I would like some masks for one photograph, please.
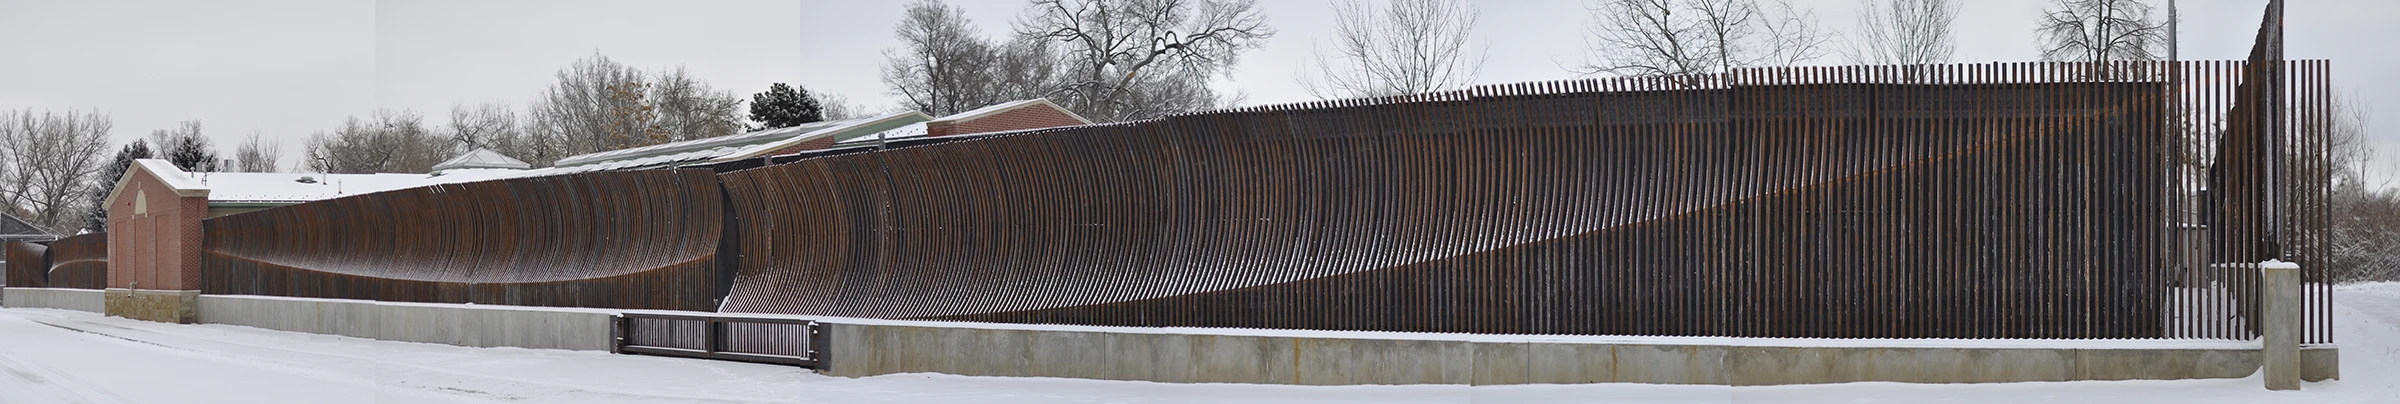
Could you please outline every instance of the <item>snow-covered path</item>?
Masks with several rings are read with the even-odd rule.
[[[1211,384],[1180,384],[1035,378],[1003,378],[916,374],[855,379],[826,377],[793,367],[568,351],[462,347],[377,341],[219,325],[175,325],[126,320],[79,312],[35,309],[0,309],[0,403],[379,402],[409,403],[556,402],[893,402],[1057,403],[1348,402],[1456,403],[1543,402],[1910,402],[1980,403],[1984,402],[2201,403],[2291,402],[2316,404],[2400,402],[2400,283],[2345,286],[2336,291],[2337,340],[2343,344],[2343,381],[2308,384],[2302,392],[2268,392],[2258,379],[1933,385],[1890,383],[1754,387],[1617,384],[1510,386],[1349,386],[1327,387]]]

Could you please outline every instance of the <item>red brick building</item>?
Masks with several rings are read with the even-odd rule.
[[[467,182],[530,173],[513,170],[489,170],[441,175],[409,174],[233,173],[187,173],[163,159],[137,159],[118,180],[105,202],[108,213],[106,314],[160,322],[193,322],[201,283],[202,223],[205,219],[312,201],[446,183]]]
[[[107,290],[105,304],[107,315],[154,321],[186,323],[194,322],[200,281],[201,220],[207,218],[209,189],[164,160],[143,159],[136,161],[119,180],[105,202],[109,213]]]

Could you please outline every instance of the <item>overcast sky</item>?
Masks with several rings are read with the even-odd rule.
[[[442,0],[418,1],[307,0],[223,2],[0,0],[0,109],[98,109],[115,117],[114,139],[121,143],[184,120],[198,119],[226,151],[253,132],[284,140],[286,167],[296,160],[302,138],[378,108],[417,110],[439,124],[454,103],[506,102],[519,108],[551,82],[557,69],[595,53],[647,70],[681,66],[717,88],[747,95],[785,81],[883,108],[893,105],[877,73],[904,2],[879,0],[808,1],[692,1]],[[2400,107],[2400,32],[2400,0],[2304,0],[2292,2],[2287,30],[2289,57],[2333,59],[2337,85],[2359,96],[2377,113],[2373,129],[2388,164],[2400,159]],[[1585,0],[1475,0],[1484,15],[1475,35],[1488,54],[1481,83],[1563,79],[1585,52]],[[1261,0],[1261,4],[1278,33],[1265,48],[1250,53],[1220,90],[1245,93],[1252,104],[1310,100],[1293,79],[1331,30],[1331,12],[1325,0]],[[1959,62],[2036,60],[2033,20],[2048,0],[1971,0],[1964,3],[1957,27]],[[2248,49],[2265,0],[2188,0],[2183,3],[2182,54],[2185,59],[2240,59]],[[1024,0],[955,0],[988,35],[1003,35],[1024,6]],[[1850,31],[1858,0],[1797,0],[1831,29]],[[1840,64],[1840,57],[1827,57],[1820,64]]]

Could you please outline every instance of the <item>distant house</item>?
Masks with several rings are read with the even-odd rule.
[[[521,170],[530,168],[530,164],[487,149],[479,148],[435,165],[431,167],[434,172],[471,169],[512,169]]]
[[[0,212],[0,242],[13,241],[24,241],[31,242],[56,240],[58,236],[50,233],[41,227],[10,214]]]
[[[833,147],[841,147],[918,139],[999,133],[1048,128],[1087,125],[1094,123],[1046,99],[1036,98],[993,105],[959,113],[838,143]]]

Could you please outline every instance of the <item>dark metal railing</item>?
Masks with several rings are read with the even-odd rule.
[[[820,324],[812,320],[639,313],[624,313],[614,319],[616,334],[614,352],[793,365],[821,369],[824,363],[822,351],[828,343],[829,336]]]

